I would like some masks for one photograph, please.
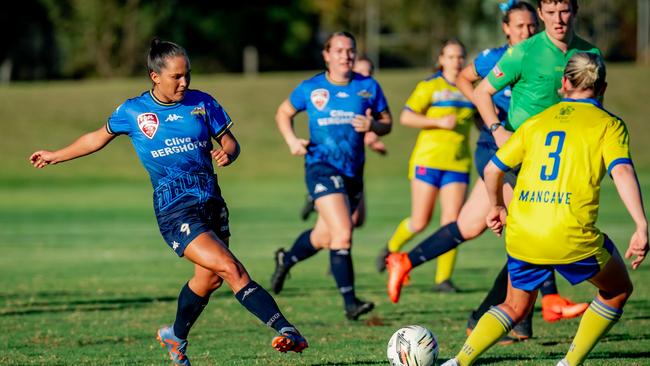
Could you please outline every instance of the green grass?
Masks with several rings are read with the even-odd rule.
[[[29,167],[26,157],[35,149],[60,147],[85,131],[100,127],[118,103],[147,87],[146,80],[133,80],[24,84],[0,88],[0,121],[2,129],[0,184],[0,310],[0,365],[168,365],[154,338],[157,327],[173,321],[178,291],[191,273],[189,262],[177,259],[161,239],[152,210],[150,185],[126,138],[119,138],[97,155],[38,171]],[[397,125],[385,140],[390,151],[388,157],[369,156],[366,182],[369,205],[368,224],[355,234],[355,268],[359,296],[378,303],[370,321],[346,322],[332,278],[325,274],[328,256],[321,254],[294,268],[283,293],[276,298],[287,317],[302,329],[312,345],[303,355],[279,355],[268,346],[273,333],[248,314],[225,287],[217,292],[193,330],[189,350],[194,365],[386,365],[385,346],[391,334],[400,326],[416,323],[429,327],[439,338],[444,360],[454,354],[463,343],[467,313],[479,303],[504,261],[503,244],[490,233],[461,247],[454,280],[465,292],[453,296],[430,293],[435,264],[427,264],[413,272],[412,285],[406,288],[399,306],[390,303],[385,292],[385,276],[374,272],[374,256],[409,209],[409,191],[404,172],[416,132]],[[279,246],[289,246],[296,235],[311,224],[299,221],[298,214],[304,195],[302,160],[290,156],[273,123],[274,109],[305,74],[269,74],[253,80],[226,75],[195,78],[193,86],[217,96],[236,122],[234,132],[242,144],[242,155],[235,165],[220,171],[221,184],[231,211],[232,249],[246,265],[252,276],[265,286],[273,268],[272,253]],[[631,275],[637,288],[620,323],[596,347],[586,365],[650,365],[650,316],[649,262]],[[648,115],[650,72],[627,65],[614,65],[609,68],[611,82],[606,106],[628,122],[643,191],[650,192],[650,150],[642,144],[650,139],[645,119]],[[553,364],[565,353],[579,320],[548,324],[536,315],[534,340],[509,347],[495,346],[478,364],[528,365]],[[624,250],[634,227],[608,178],[602,193],[599,226]],[[426,75],[426,71],[382,72],[379,76],[395,116],[417,80]],[[573,287],[560,279],[560,291],[575,300],[589,301],[595,292],[588,283]],[[299,130],[304,133],[304,117],[298,119]],[[433,222],[428,233],[438,226]]]

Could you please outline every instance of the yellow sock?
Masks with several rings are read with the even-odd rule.
[[[406,243],[414,237],[416,233],[413,232],[410,228],[410,218],[405,218],[407,219],[402,220],[396,229],[388,243],[388,250],[391,252],[398,252],[403,246]]]
[[[617,309],[606,305],[596,298],[585,312],[582,317],[579,327],[572,343],[565,357],[566,363],[571,366],[580,365],[602,336],[608,332],[611,328],[620,318],[623,312],[622,309]]]
[[[436,284],[440,284],[442,282],[451,278],[453,271],[455,267],[457,253],[457,249],[453,249],[441,255],[437,259],[437,263],[435,281]]]
[[[494,344],[512,329],[513,325],[512,319],[504,312],[500,308],[495,306],[490,309],[482,316],[456,357],[460,365],[465,366],[471,365],[478,357]]]

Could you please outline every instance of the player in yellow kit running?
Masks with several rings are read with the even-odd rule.
[[[599,207],[600,183],[606,173],[610,174],[627,209],[637,226],[625,255],[627,259],[636,255],[631,268],[636,269],[645,258],[648,251],[647,221],[642,202],[640,189],[629,152],[629,137],[624,121],[606,111],[597,100],[605,91],[605,67],[601,57],[593,53],[581,52],[573,55],[565,68],[561,91],[566,97],[560,102],[525,122],[499,150],[486,168],[484,175],[492,207],[486,219],[488,226],[500,236],[507,223],[506,238],[509,279],[506,301],[485,313],[457,355],[442,366],[470,365],[529,312],[535,301],[539,287],[555,270],[574,285],[587,280],[599,289],[597,296],[584,314],[572,344],[558,366],[579,366],[597,342],[621,317],[623,307],[632,292],[632,284],[622,259],[612,241],[595,226]],[[505,171],[522,165],[511,203],[506,212],[501,191],[501,185]]]
[[[474,123],[475,107],[456,87],[455,82],[465,63],[465,49],[460,41],[454,39],[443,42],[438,60],[441,70],[418,84],[407,101],[400,117],[400,122],[406,126],[421,129],[410,159],[408,175],[411,182],[411,215],[401,221],[390,238],[386,250],[380,256],[399,251],[404,244],[426,228],[431,219],[436,200],[441,200],[441,227],[456,220],[466,196],[471,164],[469,141],[469,133]],[[446,292],[456,292],[457,290],[450,280],[456,260],[456,250],[453,249],[438,258],[434,290]]]

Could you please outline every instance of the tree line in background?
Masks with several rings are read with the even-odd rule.
[[[241,72],[243,68],[243,49],[253,46],[258,56],[257,64],[260,71],[315,69],[322,68],[321,50],[323,41],[331,31],[348,30],[357,36],[359,52],[372,51],[381,67],[418,67],[431,65],[439,43],[445,38],[456,37],[462,40],[472,55],[483,48],[496,46],[505,42],[499,29],[500,17],[496,0],[297,0],[232,2],[203,0],[190,1],[170,0],[23,0],[12,4],[13,10],[0,13],[0,24],[4,38],[0,50],[0,81],[129,76],[144,73],[144,60],[151,39],[155,36],[182,44],[192,57],[192,69],[200,73],[225,72]],[[580,4],[578,32],[602,48],[606,57],[611,60],[633,60],[635,56],[636,28],[636,5],[633,1],[617,0],[582,0]]]

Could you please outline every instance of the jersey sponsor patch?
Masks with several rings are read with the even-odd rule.
[[[312,91],[310,97],[313,104],[316,108],[317,110],[322,111],[325,107],[327,104],[329,100],[329,91],[326,89],[320,88]]]
[[[504,74],[496,64],[492,70],[492,71],[496,78],[499,78],[504,76]]]
[[[152,139],[156,133],[158,129],[159,125],[159,119],[155,113],[147,112],[149,113],[143,113],[137,116],[137,123],[139,128],[143,133],[146,136],[150,139]]]

